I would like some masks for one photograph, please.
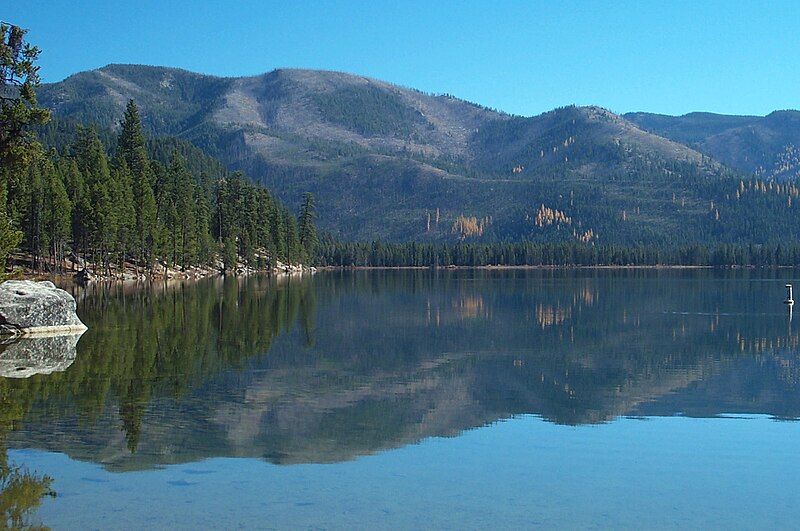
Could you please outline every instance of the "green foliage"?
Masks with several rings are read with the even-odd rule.
[[[132,188],[132,194],[134,202],[136,245],[140,264],[149,268],[152,263],[157,234],[157,209],[153,186],[154,180],[137,107],[131,99],[127,105],[121,127],[117,148],[120,157],[124,159],[131,174]]]
[[[306,192],[303,197],[303,202],[300,216],[299,217],[299,238],[303,253],[303,262],[310,263],[314,261],[318,241],[315,220],[316,215],[313,194]]]
[[[35,64],[39,54],[39,49],[25,41],[26,30],[2,23],[0,27],[0,277],[4,274],[7,257],[22,241],[24,235],[14,225],[15,218],[25,214],[34,215],[35,230],[39,230],[39,199],[35,194],[41,191],[42,185],[38,172],[32,173],[33,182],[27,181],[27,168],[36,163],[42,152],[32,132],[34,126],[46,123],[50,112],[38,106],[35,89],[39,84],[38,68]],[[10,189],[16,184],[16,189]]]
[[[23,236],[23,232],[12,227],[11,222],[4,210],[0,208],[0,275],[4,275],[7,257],[11,251],[18,247],[22,240]]]
[[[31,131],[33,126],[45,123],[49,117],[49,111],[39,107],[35,90],[39,83],[38,67],[34,65],[41,50],[24,41],[26,31],[16,26],[0,24],[0,165],[5,167],[11,164],[20,164],[24,165],[30,161],[36,150],[32,146],[35,141]]]
[[[459,266],[465,267],[498,266],[565,267],[628,266],[781,267],[800,267],[800,245],[704,245],[664,246],[649,245],[635,246],[609,245],[589,245],[578,243],[537,243],[527,242],[480,244],[454,244],[385,243],[378,241],[367,243],[351,243],[339,242],[326,235],[322,240],[318,253],[318,263],[323,266],[348,267],[436,267]]]
[[[53,479],[48,476],[41,476],[31,472],[24,467],[4,465],[0,469],[0,517],[4,529],[40,529],[28,524],[28,518],[34,510],[40,506],[42,498],[55,495],[51,488]]]
[[[223,245],[226,271],[236,265],[234,259],[238,256],[247,265],[253,267],[262,267],[274,264],[275,259],[288,263],[299,263],[303,258],[299,241],[297,222],[286,208],[276,203],[267,191],[251,183],[241,173],[237,172],[217,182],[217,210],[212,227],[214,235]]]
[[[323,92],[313,95],[324,120],[339,125],[366,136],[391,135],[401,138],[408,138],[416,127],[424,126],[427,122],[422,115],[404,103],[398,94],[378,88],[369,83],[339,89],[329,92]]]
[[[39,154],[35,164],[28,164],[23,175],[18,169],[3,172],[8,204],[15,224],[24,230],[10,229],[6,239],[9,246],[18,243],[21,235],[25,250],[32,255],[34,268],[58,270],[69,256],[75,268],[92,263],[96,273],[110,273],[115,266],[119,272],[126,261],[135,263],[140,271],[150,269],[157,260],[165,266],[185,268],[211,264],[220,256],[226,270],[233,271],[241,261],[251,267],[262,268],[273,265],[275,260],[297,261],[304,257],[298,242],[297,221],[263,188],[253,184],[240,173],[231,174],[217,162],[186,142],[171,138],[145,139],[136,104],[130,101],[118,137],[68,122],[56,120],[55,127],[42,133],[53,148],[49,154]],[[109,144],[117,146],[109,162]],[[314,227],[306,227],[307,234],[312,234]]]

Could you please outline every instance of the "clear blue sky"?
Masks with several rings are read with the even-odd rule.
[[[800,0],[762,2],[724,1],[485,1],[406,0],[338,1],[202,1],[138,0],[68,1],[5,0],[0,7],[0,18],[30,28],[29,38],[43,49],[40,63],[44,81],[58,81],[69,74],[113,63],[136,63],[171,66],[218,75],[244,75],[261,73],[279,67],[321,68],[357,73],[432,92],[443,92],[513,113],[532,115],[566,104],[598,104],[618,112],[641,110],[677,114],[698,110],[740,114],[765,114],[775,109],[800,107]]]

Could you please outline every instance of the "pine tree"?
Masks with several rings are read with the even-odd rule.
[[[316,247],[318,243],[317,233],[315,225],[315,207],[313,194],[306,192],[303,197],[303,203],[301,213],[299,219],[299,234],[300,244],[303,250],[303,254],[307,262],[311,263],[315,257]]]
[[[196,234],[197,214],[195,207],[195,184],[186,167],[185,159],[176,151],[172,156],[172,160],[168,174],[168,185],[163,195],[168,198],[169,204],[164,207],[164,222],[171,250],[173,264],[179,264],[185,269],[189,263],[194,263],[197,255],[197,238]]]
[[[71,215],[72,207],[64,183],[60,174],[54,170],[49,172],[46,182],[46,189],[44,213],[45,217],[45,232],[50,243],[50,258],[55,265],[57,271],[61,272],[65,254],[65,250],[71,231]]]
[[[280,208],[274,208],[271,213],[270,227],[274,251],[273,259],[287,262],[287,247],[286,243],[287,239],[283,214]]]
[[[31,130],[34,126],[46,123],[49,118],[49,111],[38,106],[35,90],[39,83],[38,67],[34,65],[41,50],[24,41],[26,30],[15,26],[0,23],[0,101],[0,167],[9,168],[11,164],[25,166],[35,160],[37,142]]]
[[[130,100],[127,105],[121,126],[117,149],[125,161],[131,174],[135,219],[135,234],[138,250],[139,262],[147,267],[151,267],[157,234],[157,209],[155,197],[153,190],[153,179],[152,170],[146,147],[140,119],[138,109],[134,101]]]
[[[211,234],[211,219],[213,215],[210,198],[212,194],[210,181],[207,174],[201,175],[199,184],[195,188],[195,206],[196,210],[195,239],[197,243],[197,263],[205,265],[209,263],[218,251]]]
[[[92,207],[86,189],[83,176],[75,159],[71,158],[68,163],[64,180],[68,197],[72,206],[71,225],[71,237],[74,256],[72,260],[73,270],[77,261],[85,259],[89,235],[89,228],[87,224],[92,216]]]
[[[273,240],[273,234],[271,224],[273,220],[273,213],[275,209],[275,203],[267,190],[263,188],[255,188],[254,192],[256,204],[256,232],[257,238],[256,245],[268,258],[267,260],[261,259],[258,266],[262,268],[270,266],[269,259],[273,262],[276,255],[275,244]]]
[[[136,216],[133,195],[131,175],[124,157],[117,155],[112,163],[112,177],[113,189],[112,200],[117,216],[117,233],[115,250],[119,264],[120,271],[124,273],[124,263],[128,254],[137,244],[136,231]]]
[[[87,231],[87,249],[91,254],[95,269],[98,264],[108,272],[110,265],[110,259],[109,252],[116,247],[117,227],[117,211],[114,207],[113,194],[115,186],[112,180],[105,150],[94,130],[80,129],[76,144],[73,149],[73,153],[84,180],[84,190],[91,208],[85,221],[85,227]]]
[[[4,209],[0,207],[0,273],[5,270],[8,255],[16,248],[17,248],[23,239],[23,235],[22,231],[15,229],[12,224]]]
[[[42,173],[42,167],[47,161],[42,159],[30,165],[27,173],[28,179],[28,186],[25,203],[19,207],[22,217],[22,224],[24,236],[24,245],[26,249],[32,256],[32,268],[38,271],[42,270],[41,258],[42,254],[48,248],[48,243],[44,234],[44,206],[43,202],[44,194],[44,185]]]
[[[286,230],[286,247],[287,251],[286,262],[290,265],[295,263],[299,263],[302,259],[303,250],[300,241],[297,224],[294,218],[288,210],[284,209],[283,214],[283,223]]]
[[[237,263],[237,246],[235,237],[231,236],[227,236],[224,238],[222,251],[223,253],[223,264],[225,272],[230,273],[235,271]]]
[[[35,89],[39,83],[38,68],[35,63],[41,51],[23,40],[27,30],[5,24],[0,24],[0,108],[0,202],[0,265],[4,271],[8,254],[22,242],[24,234],[14,226],[14,221],[19,222],[20,218],[15,216],[10,204],[17,196],[19,207],[25,196],[27,168],[38,160],[41,150],[31,131],[32,127],[46,123],[49,118],[49,111],[38,106]]]

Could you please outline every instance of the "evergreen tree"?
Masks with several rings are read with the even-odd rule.
[[[113,189],[112,200],[117,216],[117,233],[115,249],[121,272],[128,253],[136,247],[137,240],[136,235],[136,218],[131,175],[124,157],[117,155],[112,163],[112,185]]]
[[[44,181],[42,171],[45,161],[41,159],[29,165],[27,174],[28,182],[24,203],[18,208],[21,214],[25,248],[32,255],[32,266],[35,271],[42,271],[41,255],[47,249],[48,245],[43,233],[44,229],[44,204],[43,200],[44,194]],[[18,200],[23,198],[17,196]]]
[[[13,164],[25,165],[33,161],[36,151],[34,146],[37,142],[31,130],[33,126],[46,123],[49,118],[49,111],[38,106],[35,90],[40,80],[38,73],[39,68],[35,64],[41,50],[24,41],[26,30],[12,25],[0,24],[0,167],[6,168]]]
[[[318,242],[315,224],[315,207],[313,194],[306,192],[303,196],[303,203],[301,213],[299,219],[299,234],[300,244],[303,250],[304,260],[309,263],[313,261],[315,257],[316,247]]]
[[[50,259],[56,265],[57,271],[61,271],[65,255],[65,249],[71,233],[71,217],[72,207],[61,175],[55,171],[49,171],[46,183],[46,191],[44,212],[45,218],[45,232],[50,243]]]
[[[275,208],[271,213],[270,218],[270,226],[274,251],[274,257],[284,262],[288,262],[287,257],[288,252],[287,247],[287,236],[285,228],[285,218],[279,208]]]
[[[237,263],[237,250],[236,239],[232,236],[226,236],[223,241],[223,246],[222,250],[223,254],[222,258],[223,260],[223,265],[225,272],[230,273],[235,271]]]
[[[86,233],[86,247],[83,253],[90,253],[96,268],[99,264],[107,273],[110,268],[110,251],[116,247],[118,213],[112,196],[116,188],[112,178],[105,150],[95,131],[88,129],[81,129],[73,152],[79,170],[83,176],[84,192],[92,209],[85,213],[84,226]]]
[[[299,263],[303,258],[303,250],[300,241],[297,224],[294,218],[288,210],[284,209],[283,211],[284,225],[286,229],[286,245],[287,251],[286,260],[287,264],[292,264]]]
[[[0,264],[4,271],[8,254],[23,241],[23,232],[14,227],[13,221],[21,219],[9,211],[9,203],[15,195],[25,197],[20,188],[26,188],[24,181],[27,167],[35,162],[40,155],[40,149],[30,129],[34,126],[46,123],[49,118],[49,111],[38,107],[35,89],[39,83],[38,68],[35,63],[41,51],[24,40],[26,29],[0,23],[0,185]]]
[[[168,171],[165,189],[160,195],[165,199],[166,204],[158,210],[163,211],[163,223],[169,246],[170,261],[173,265],[178,264],[185,268],[190,263],[196,263],[198,251],[198,240],[196,232],[197,220],[195,183],[188,171],[185,160],[177,151],[172,154],[172,161]]]
[[[0,207],[0,272],[4,271],[6,266],[7,258],[12,251],[19,246],[23,237],[22,231],[15,229],[12,224],[4,209]]]
[[[215,245],[214,241],[211,234],[211,220],[213,213],[211,206],[211,185],[207,175],[202,173],[199,184],[194,188],[195,194],[195,210],[196,214],[195,233],[195,238],[197,250],[197,263],[204,265],[209,263],[219,250]]]
[[[131,174],[133,198],[135,217],[135,234],[139,262],[147,267],[151,267],[157,234],[157,209],[155,197],[153,190],[153,179],[152,170],[143,135],[138,109],[134,101],[130,100],[127,104],[122,123],[117,148],[119,153],[124,159]]]
[[[71,236],[73,252],[72,262],[73,266],[85,257],[89,236],[89,228],[88,223],[92,216],[92,207],[86,189],[83,176],[74,157],[70,158],[65,173],[64,180],[68,197],[72,206],[71,225]]]

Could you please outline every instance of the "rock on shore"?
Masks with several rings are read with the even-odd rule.
[[[76,301],[69,293],[56,287],[52,282],[46,281],[39,282],[25,280],[21,281],[7,281],[0,284],[0,333],[14,335],[47,334],[66,334],[83,332],[87,328],[76,315]]]

